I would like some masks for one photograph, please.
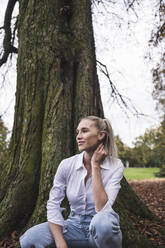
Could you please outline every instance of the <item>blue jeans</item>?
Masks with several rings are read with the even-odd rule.
[[[68,218],[65,222],[63,229],[63,234],[69,248],[122,248],[122,236],[119,224],[119,218],[117,213],[112,209],[109,211],[103,211],[98,212],[95,216],[87,215],[79,215],[71,212]],[[48,222],[46,222],[35,226],[26,231],[20,238],[20,242],[21,248],[45,248],[50,245],[52,248],[56,248],[54,240],[50,230]]]

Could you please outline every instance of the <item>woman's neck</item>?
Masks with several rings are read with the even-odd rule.
[[[84,155],[83,160],[85,167],[91,167],[91,159],[93,155],[93,151],[91,152],[89,152],[85,151]]]

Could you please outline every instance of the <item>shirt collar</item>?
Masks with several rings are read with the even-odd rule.
[[[81,169],[79,168],[84,168],[83,159],[84,152],[81,152],[78,156],[78,157],[76,165],[76,170]]]
[[[83,158],[84,152],[82,152],[78,155],[78,159],[76,165],[76,170],[81,169],[79,168],[84,168]],[[106,157],[102,164],[99,166],[103,169],[110,169],[110,165],[111,161],[110,163],[110,157]]]
[[[102,164],[99,166],[103,169],[108,169],[109,171],[110,168],[111,160],[109,156],[107,156],[104,160]]]

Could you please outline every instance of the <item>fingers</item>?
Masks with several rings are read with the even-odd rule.
[[[107,156],[107,153],[103,144],[102,142],[98,147],[97,150],[99,152],[106,156]]]
[[[104,147],[103,143],[99,144],[99,145],[97,149],[100,150]]]
[[[100,163],[98,164],[102,163],[102,162],[108,154],[102,142],[101,144],[99,144],[97,148],[94,152],[92,158],[92,163]]]

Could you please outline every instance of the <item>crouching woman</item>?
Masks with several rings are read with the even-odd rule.
[[[77,135],[76,140],[80,154],[78,154],[63,160],[60,164],[55,175],[54,181],[47,204],[47,214],[48,222],[43,223],[35,226],[26,231],[20,238],[20,243],[22,248],[43,248],[47,247],[64,248],[122,248],[122,235],[119,223],[119,215],[111,208],[114,202],[120,189],[120,182],[123,176],[123,164],[117,157],[117,153],[112,128],[109,121],[95,116],[88,116],[81,119],[77,129]],[[61,203],[65,196],[66,193],[69,202],[71,211],[67,220],[64,220],[62,214]]]

